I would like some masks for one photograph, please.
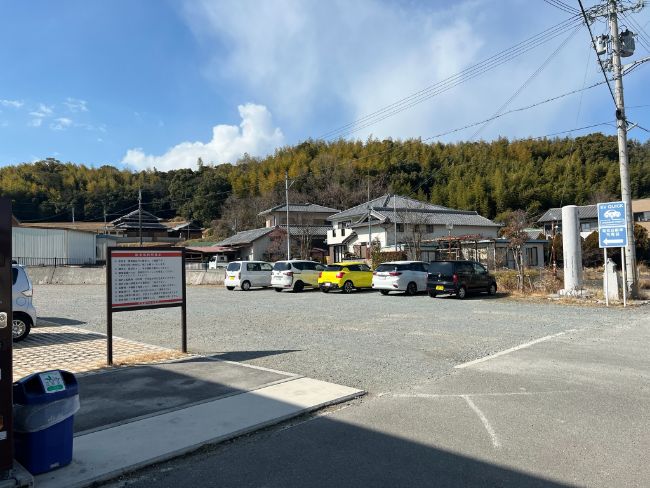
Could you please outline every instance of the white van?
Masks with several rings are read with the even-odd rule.
[[[291,289],[295,292],[300,292],[307,286],[314,288],[318,288],[318,279],[321,271],[325,270],[324,266],[317,262],[305,260],[294,260],[286,261],[276,261],[273,267],[271,286],[273,286],[276,292],[280,292],[284,289]]]
[[[216,269],[220,267],[225,267],[227,262],[227,256],[223,255],[217,255],[210,257],[210,258],[208,262],[208,269]]]
[[[226,275],[224,284],[228,290],[233,290],[238,287],[245,291],[249,291],[251,287],[269,287],[271,284],[271,276],[273,267],[270,263],[262,261],[235,261],[228,263],[226,269]]]
[[[13,314],[12,321],[12,331],[13,339],[16,343],[26,338],[30,332],[32,326],[34,326],[37,318],[36,311],[32,303],[33,291],[32,283],[23,267],[19,265],[12,265],[12,310]]]

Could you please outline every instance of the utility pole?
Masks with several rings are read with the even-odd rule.
[[[370,177],[368,173],[367,184],[367,190],[368,212],[368,238],[367,255],[367,259],[371,258],[372,254],[372,241],[371,218],[370,195]]]
[[[141,246],[143,245],[142,228],[142,196],[141,189],[139,189],[138,203],[139,225],[139,245]]]
[[[103,210],[104,228],[104,233],[107,234],[107,217],[106,208],[105,205]]]
[[[625,250],[627,282],[625,285],[631,296],[636,298],[638,294],[636,266],[636,257],[634,235],[634,225],[631,200],[629,165],[627,147],[627,120],[625,114],[621,59],[621,50],[617,14],[618,0],[609,0],[609,10],[610,32],[612,43],[612,63],[615,85],[616,113],[619,156],[621,196],[627,208],[627,219],[626,223],[627,243]]]
[[[290,245],[290,235],[289,212],[289,186],[288,171],[285,171],[285,196],[286,218],[286,222],[287,244],[287,260],[291,260]]]
[[[72,223],[75,224],[75,210],[74,203],[71,208],[72,214]]]
[[[398,250],[397,231],[397,224],[396,203],[396,196],[397,195],[393,194],[393,212],[394,228],[395,248],[395,252],[399,251]]]
[[[621,63],[621,56],[626,57],[633,54],[634,48],[633,33],[628,31],[619,34],[618,19],[618,13],[623,13],[628,11],[639,12],[644,6],[644,0],[638,0],[636,5],[624,5],[622,0],[604,0],[599,4],[585,10],[581,0],[577,0],[591,35],[591,24],[599,17],[606,19],[609,24],[610,36],[603,35],[592,38],[592,43],[597,54],[599,63],[606,79],[605,69],[612,70],[615,84],[613,95],[616,109],[617,134],[618,138],[621,197],[626,206],[626,226],[627,244],[624,249],[626,278],[624,285],[630,296],[638,298],[638,277],[636,267],[636,259],[633,215],[631,201],[631,193],[627,144],[627,135],[628,123],[625,113],[623,86],[623,75],[625,70]],[[599,56],[611,51],[611,60],[601,61]],[[637,64],[648,60],[644,59],[632,64]]]

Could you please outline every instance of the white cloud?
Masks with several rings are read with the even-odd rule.
[[[87,106],[87,102],[84,100],[68,97],[65,102],[63,102],[70,112],[76,113],[77,112],[87,112],[88,110]]]
[[[68,118],[63,117],[59,118],[56,118],[50,125],[50,129],[55,130],[65,130],[70,127],[72,126],[73,121]]]
[[[213,127],[212,138],[209,142],[183,142],[173,147],[161,156],[146,155],[141,148],[129,149],[121,163],[141,169],[156,167],[157,169],[166,170],[181,168],[195,168],[199,156],[205,163],[220,164],[229,162],[233,163],[246,153],[252,156],[264,156],[283,144],[284,138],[282,131],[278,128],[274,127],[271,114],[265,106],[250,103],[238,106],[239,114],[242,120],[239,126],[233,125],[218,125]]]
[[[17,100],[0,99],[0,106],[5,107],[9,107],[17,109],[22,107],[24,104],[24,102]]]
[[[457,73],[567,18],[562,12],[543,3],[533,5],[527,0],[503,0],[497,9],[490,0],[470,0],[451,2],[391,2],[376,0],[313,2],[282,0],[263,2],[244,0],[186,2],[185,17],[197,36],[212,45],[215,38],[222,47],[204,69],[207,76],[220,84],[227,83],[264,101],[285,130],[293,129],[301,138],[321,136],[313,127],[335,128],[370,113]],[[425,137],[489,117],[538,69],[545,59],[570,34],[568,29],[561,36],[497,68],[352,135],[363,139],[371,133],[379,137]],[[509,107],[513,108],[583,86],[585,62],[595,63],[584,29],[567,42],[566,46]],[[494,122],[481,136],[491,138],[499,134],[510,136],[535,135],[574,125],[577,96]],[[473,129],[450,136],[456,140],[470,137]],[[586,94],[583,109],[594,105]],[[597,79],[598,73],[591,69],[588,81]],[[568,121],[567,112],[575,114]],[[594,100],[601,99],[602,89]]]
[[[32,118],[28,124],[29,126],[34,127],[40,127],[42,124],[44,119],[50,117],[54,114],[53,107],[40,103],[37,108],[29,113]]]

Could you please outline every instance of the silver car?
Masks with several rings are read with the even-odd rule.
[[[37,316],[32,300],[33,296],[33,289],[31,281],[24,268],[18,265],[12,265],[12,303],[13,315],[12,326],[13,340],[17,342],[25,339],[36,322]]]
[[[404,292],[408,295],[415,295],[419,292],[426,291],[428,271],[428,263],[417,261],[395,261],[380,264],[373,273],[372,288],[379,290],[383,295],[387,295],[391,291],[397,291]]]

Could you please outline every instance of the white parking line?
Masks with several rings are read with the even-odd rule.
[[[454,366],[454,368],[459,369],[465,368],[497,357],[502,356],[521,349],[527,348],[533,345],[561,336],[570,332],[574,332],[578,329],[569,329],[569,330],[537,339],[502,351],[471,361]]]
[[[468,405],[477,415],[483,424],[491,439],[493,447],[497,449],[501,447],[501,445],[496,433],[490,424],[488,420],[481,410],[474,404],[470,397],[466,395],[460,396],[465,400]]]

